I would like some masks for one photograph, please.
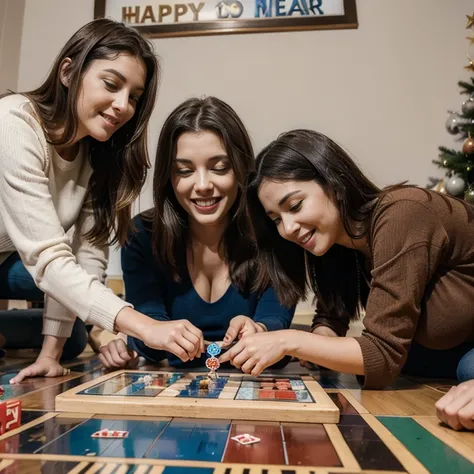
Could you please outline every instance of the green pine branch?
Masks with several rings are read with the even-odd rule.
[[[469,120],[473,120],[474,118],[474,110],[466,113],[462,113],[461,116],[464,119]]]
[[[448,147],[441,146],[438,148],[441,153],[440,156],[446,156],[447,158],[456,157],[459,153],[457,150],[451,149],[446,148]]]
[[[471,80],[472,84],[469,83],[465,81],[458,81],[458,86],[463,90],[459,93],[464,94],[473,94],[474,92],[474,80],[472,77]]]

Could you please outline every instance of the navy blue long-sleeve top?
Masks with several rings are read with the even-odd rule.
[[[202,299],[196,291],[188,274],[181,282],[174,282],[157,263],[152,250],[150,224],[142,220],[141,216],[136,216],[134,221],[137,231],[133,233],[127,246],[122,249],[121,257],[126,296],[127,301],[131,303],[136,310],[156,320],[167,321],[186,319],[202,331],[205,339],[211,341],[218,341],[223,339],[232,318],[238,315],[248,316],[256,322],[263,323],[269,331],[289,328],[294,314],[294,309],[281,306],[273,289],[269,288],[260,295],[253,293],[244,296],[232,283],[223,296],[217,302],[209,303]],[[183,366],[181,360],[171,353],[149,348],[141,340],[128,336],[128,345],[140,355],[153,362],[157,362],[166,358],[171,366]],[[203,355],[202,359],[185,365],[201,365],[207,356]]]

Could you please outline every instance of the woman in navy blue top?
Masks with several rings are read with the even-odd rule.
[[[287,329],[290,325],[295,309],[281,306],[272,288],[257,293],[253,288],[256,271],[255,247],[245,204],[241,199],[246,180],[254,165],[254,157],[250,139],[243,124],[233,109],[224,102],[214,97],[187,100],[174,110],[163,125],[158,144],[153,182],[154,207],[134,218],[136,230],[122,251],[122,264],[127,301],[133,304],[135,309],[167,325],[174,324],[179,332],[185,324],[190,335],[178,347],[165,345],[159,349],[152,349],[135,337],[128,337],[128,349],[120,338],[101,348],[100,358],[106,367],[122,367],[139,355],[154,363],[167,358],[170,365],[179,366],[185,362],[197,365],[204,363],[202,340],[223,341],[227,345],[236,339],[259,332]]]

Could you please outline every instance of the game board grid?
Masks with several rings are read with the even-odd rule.
[[[206,375],[194,374],[143,372],[138,373],[126,372],[98,383],[77,393],[81,395],[152,397],[178,397],[201,398],[215,398],[233,400],[292,402],[315,403],[314,399],[303,381],[299,376],[278,377],[255,377],[243,375],[227,375],[221,376],[214,380],[208,380]],[[202,382],[206,382],[206,389],[201,386]],[[149,381],[144,381],[147,376]]]

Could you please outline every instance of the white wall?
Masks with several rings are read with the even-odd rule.
[[[20,57],[20,49],[22,38],[22,33],[24,6],[24,0],[0,0],[0,94],[5,93],[8,89],[13,90],[17,88]]]
[[[459,109],[462,101],[456,82],[470,76],[465,70],[470,43],[464,38],[474,30],[465,30],[466,15],[473,12],[472,0],[357,0],[359,28],[355,30],[340,30],[160,39],[153,40],[158,55],[162,58],[163,72],[158,101],[150,125],[150,150],[153,155],[160,128],[167,114],[184,99],[194,95],[211,94],[228,101],[239,113],[250,131],[257,152],[280,132],[297,127],[314,128],[327,134],[346,147],[376,184],[383,185],[407,179],[416,184],[426,185],[429,176],[442,175],[430,161],[437,157],[438,145],[459,146],[444,128],[448,109]],[[93,0],[26,0],[18,84],[20,90],[34,87],[43,79],[55,55],[72,33],[93,17]],[[149,179],[143,191],[139,207],[146,210],[152,203]],[[110,269],[112,274],[120,271],[117,257],[113,256]]]

